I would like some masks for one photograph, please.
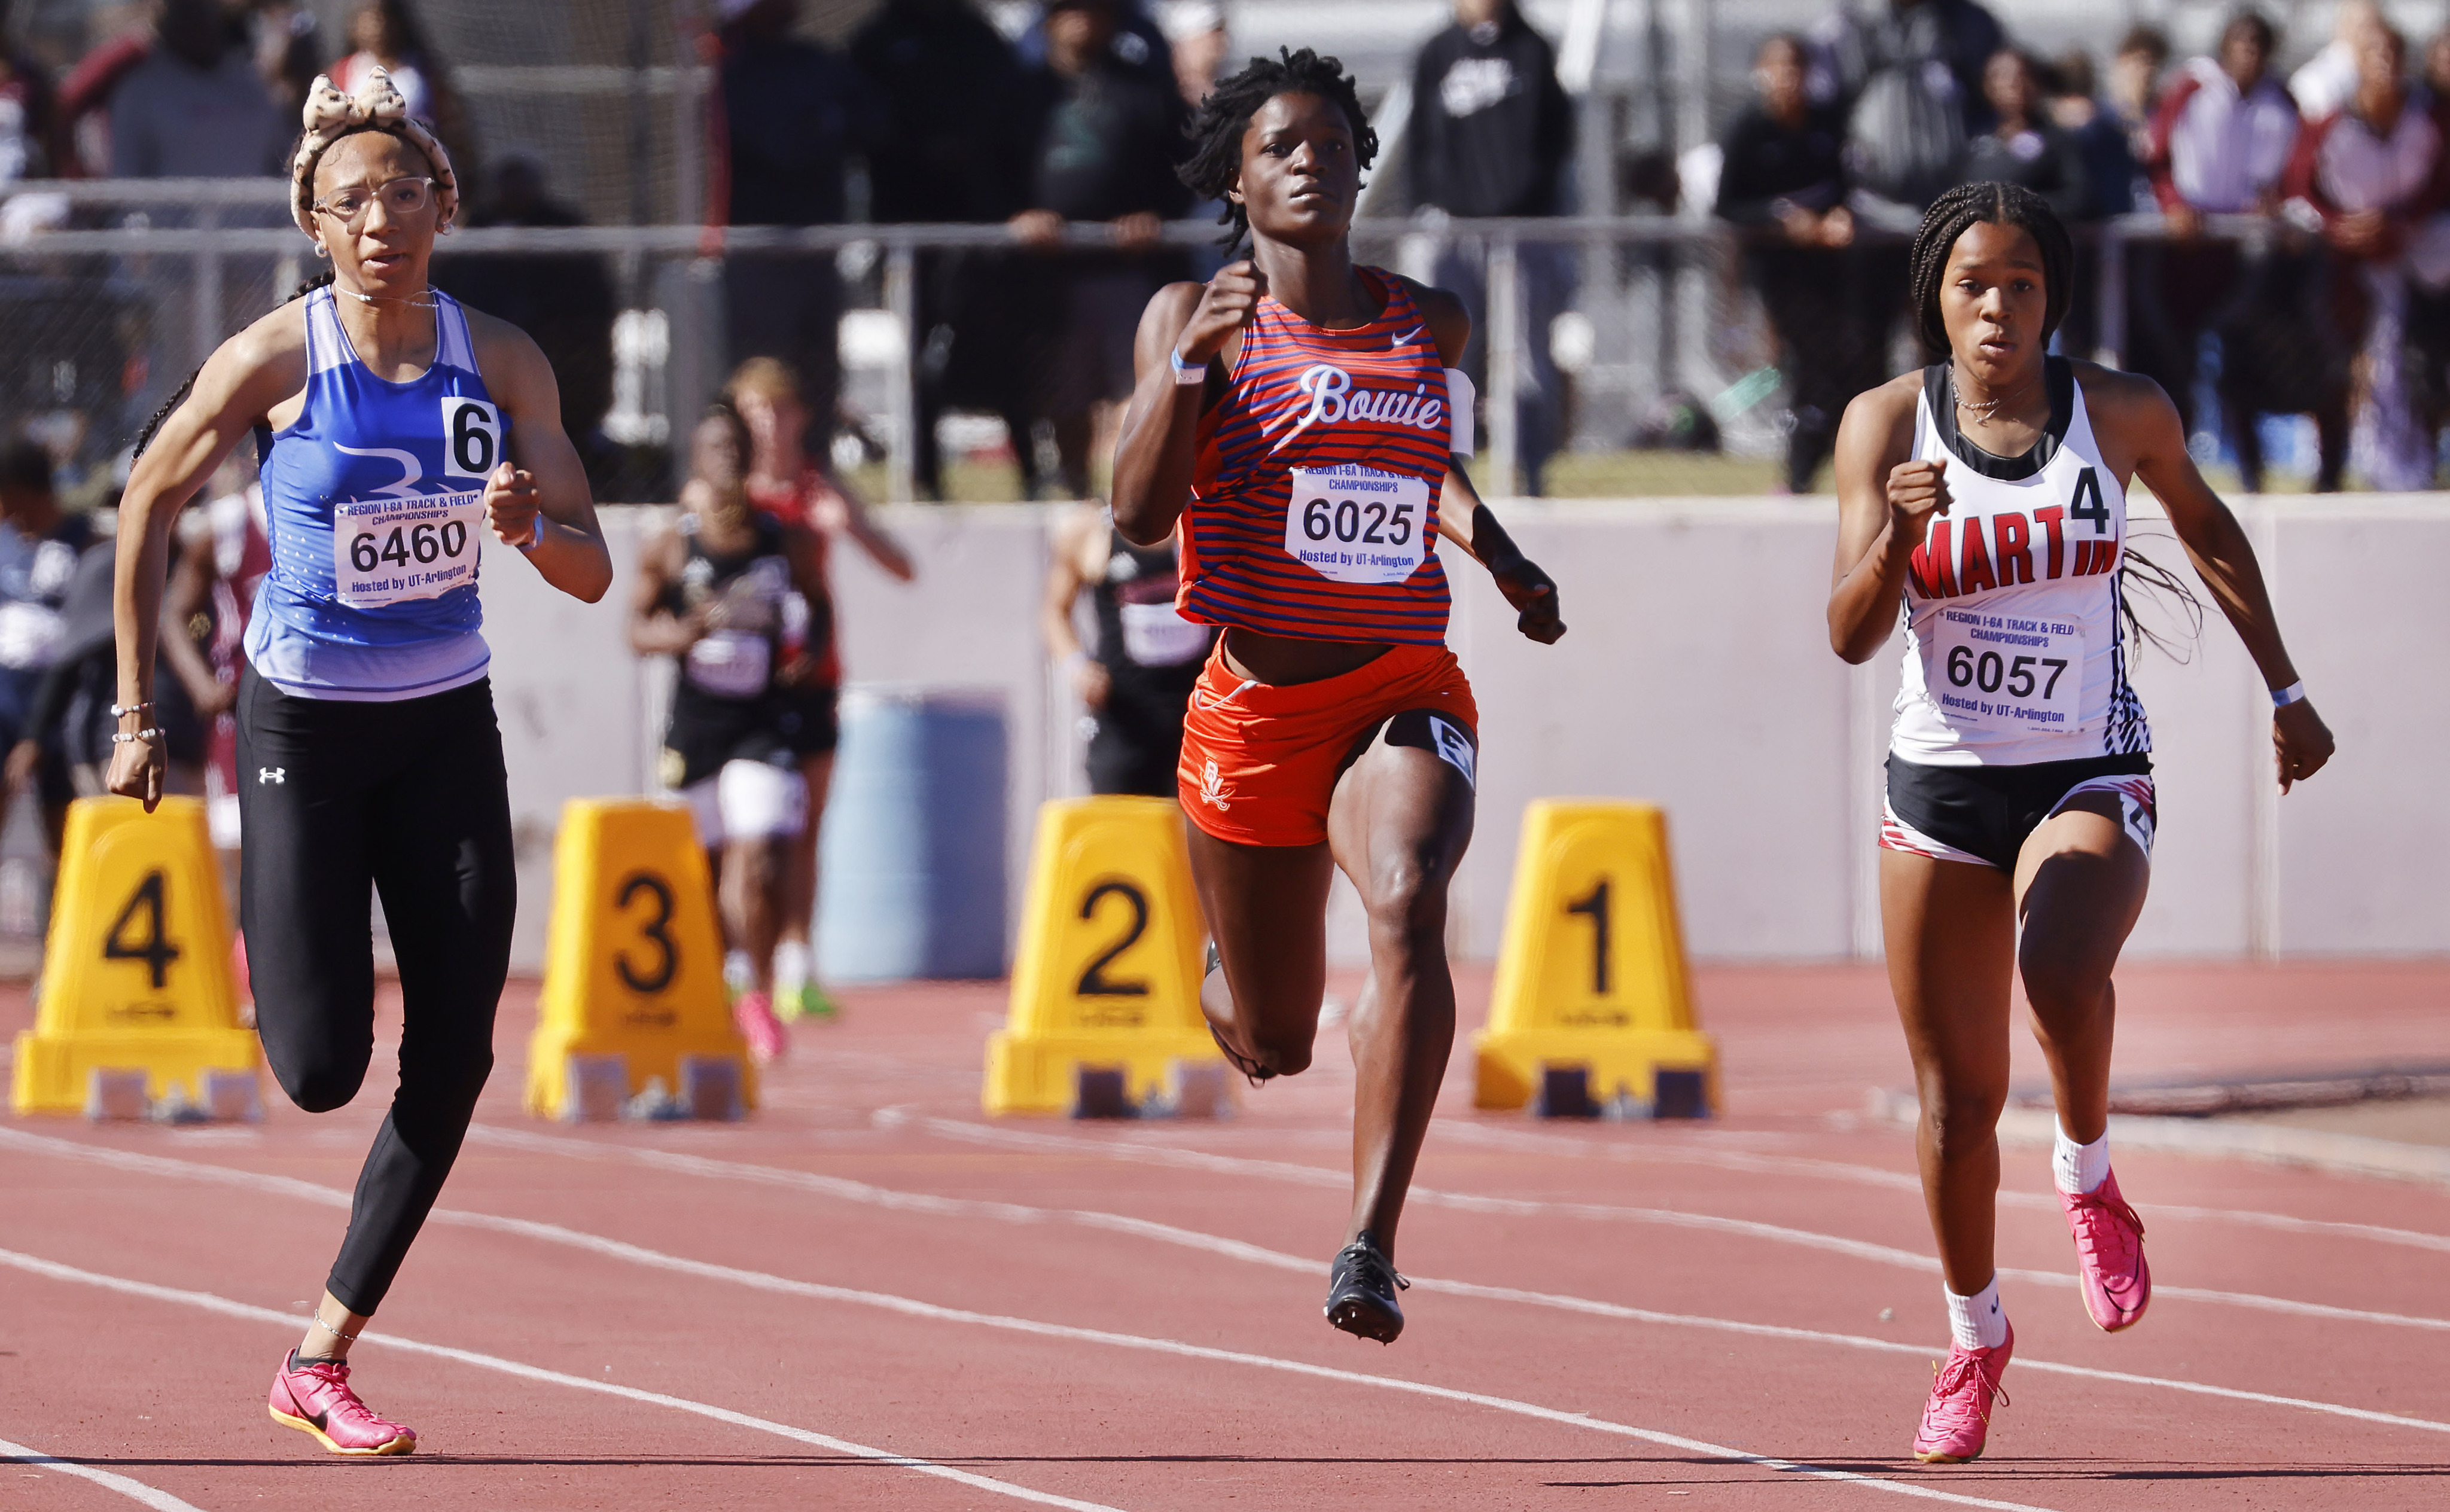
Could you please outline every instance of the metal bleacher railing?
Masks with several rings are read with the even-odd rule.
[[[0,187],[0,281],[34,284],[62,268],[101,266],[150,305],[145,335],[154,393],[160,393],[242,322],[287,293],[313,261],[287,217],[284,184],[271,180],[29,181]],[[858,269],[896,339],[877,348],[883,354],[875,429],[885,450],[887,496],[912,497],[917,259],[924,250],[1013,246],[1001,225],[861,224],[795,228],[667,224],[459,229],[444,246],[450,253],[605,258],[628,306],[661,309],[669,353],[643,405],[665,417],[690,414],[716,383],[724,337],[719,315],[688,309],[690,287],[707,285],[723,256],[745,251],[828,254]],[[1609,360],[1650,369],[1648,388],[1715,392],[1730,375],[1709,371],[1712,324],[1760,320],[1757,307],[1735,287],[1736,233],[1713,219],[1644,215],[1525,220],[1450,220],[1429,228],[1409,219],[1361,220],[1354,234],[1364,255],[1393,262],[1408,241],[1477,243],[1485,252],[1488,303],[1488,464],[1492,479],[1513,479],[1520,448],[1514,397],[1530,378],[1525,302],[1520,257],[1528,246],[1568,246],[1585,269],[1601,269],[1641,249],[1659,261],[1645,290],[1646,315],[1602,328]],[[2099,248],[2098,356],[2115,364],[2126,348],[2129,248],[2167,234],[2160,216],[2140,213],[2087,228]],[[2256,245],[2273,234],[2272,223],[2249,216],[2211,218],[2205,234]],[[1217,229],[1204,221],[1167,225],[1169,244],[1211,246]],[[1624,281],[1585,279],[1582,303],[1632,298]],[[1081,249],[1111,245],[1102,226],[1075,225],[1066,242]],[[1900,231],[1866,223],[1865,235],[1896,237]]]

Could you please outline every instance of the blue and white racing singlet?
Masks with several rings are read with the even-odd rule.
[[[436,290],[437,353],[424,374],[397,384],[378,378],[360,361],[338,318],[333,289],[313,290],[304,302],[308,374],[304,407],[295,424],[262,440],[262,487],[273,563],[259,591],[243,649],[257,674],[290,695],[337,700],[397,701],[435,694],[476,681],[490,666],[476,583],[483,523],[482,484],[503,457],[509,421],[492,401],[479,373],[463,310],[451,297]]]

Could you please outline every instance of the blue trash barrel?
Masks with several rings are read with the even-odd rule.
[[[885,685],[851,685],[842,695],[840,747],[821,841],[821,898],[817,920],[818,968],[825,979],[848,982],[934,979],[994,979],[1005,971],[1007,719],[1000,693]]]

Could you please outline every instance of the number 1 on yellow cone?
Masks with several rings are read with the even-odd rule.
[[[1653,1108],[1662,1101],[1657,1077],[1662,1069],[1700,1074],[1704,1103],[1715,1102],[1715,1051],[1708,1037],[1699,1031],[1690,995],[1663,813],[1653,806],[1623,802],[1538,800],[1526,812],[1488,1026],[1477,1037],[1476,1106],[1517,1109],[1530,1100],[1550,1070],[1585,1069],[1590,1100]]]

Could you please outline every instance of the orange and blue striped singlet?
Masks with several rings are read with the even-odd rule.
[[[1187,510],[1177,610],[1186,619],[1297,638],[1443,645],[1450,592],[1436,545],[1437,512],[1451,442],[1444,365],[1424,319],[1403,281],[1383,270],[1361,267],[1385,301],[1379,315],[1364,326],[1337,331],[1309,323],[1272,297],[1263,297],[1243,337],[1227,397],[1200,418],[1192,498]]]

